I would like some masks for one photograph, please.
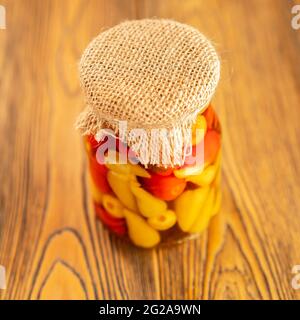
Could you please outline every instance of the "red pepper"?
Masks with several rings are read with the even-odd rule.
[[[111,216],[108,212],[104,210],[102,206],[95,204],[95,206],[96,216],[101,220],[103,224],[113,232],[118,235],[120,236],[124,236],[127,232],[127,228],[126,221],[124,218],[116,218]]]
[[[176,178],[173,174],[168,176],[163,176],[158,174],[154,174],[149,178],[141,178],[142,184],[145,189],[152,194],[158,198],[168,201],[174,200],[176,198],[183,192],[186,186],[186,182],[184,179],[180,179]]]

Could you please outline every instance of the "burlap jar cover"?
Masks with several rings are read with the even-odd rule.
[[[190,140],[191,128],[197,116],[209,103],[218,83],[220,74],[220,63],[217,53],[208,39],[193,27],[170,20],[158,19],[144,19],[124,22],[101,33],[87,47],[79,63],[80,80],[85,96],[86,108],[77,119],[76,126],[83,135],[95,135],[97,140],[102,139],[105,128],[112,129],[115,135],[119,135],[138,156],[141,163],[146,166],[150,164],[162,164],[166,166],[182,165],[185,157],[184,151]],[[126,122],[127,129],[123,136],[119,131],[119,121]],[[136,128],[143,128],[144,135],[133,134]],[[159,138],[153,138],[159,130]]]

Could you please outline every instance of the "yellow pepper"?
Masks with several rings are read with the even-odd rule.
[[[175,212],[176,214],[179,227],[185,232],[189,232],[190,229],[196,220],[200,212],[201,208],[202,208],[209,193],[209,187],[202,187],[204,188],[199,188],[192,190],[188,190],[184,192],[176,199],[174,201]]]
[[[131,211],[124,209],[124,214],[127,224],[129,237],[134,244],[141,247],[146,248],[150,248],[156,245],[160,242],[160,233],[153,228],[139,215]]]
[[[202,187],[210,185],[214,179],[215,178],[218,167],[215,165],[209,165],[208,167],[204,169],[204,170],[201,174],[197,175],[193,175],[188,177],[186,177],[186,180],[198,185]]]
[[[151,176],[147,171],[147,170],[137,164],[135,165],[128,162],[123,164],[118,162],[120,158],[120,154],[111,150],[109,152],[109,156],[105,156],[105,166],[109,169],[116,172],[127,175],[133,174],[137,176],[146,178],[150,178]]]
[[[220,150],[215,161],[213,164],[206,166],[204,170],[199,174],[188,176],[187,175],[186,180],[191,182],[200,186],[207,186],[211,184],[214,180],[219,179],[220,168],[221,158],[221,152]]]
[[[208,225],[209,221],[212,216],[214,205],[215,195],[215,191],[214,189],[210,189],[209,193],[205,202],[201,209],[198,212],[198,214],[195,222],[194,222],[192,226],[189,230],[190,233],[199,233],[203,231]]]
[[[173,210],[166,210],[166,211],[156,216],[151,217],[147,220],[150,226],[157,230],[162,230],[160,231],[166,230],[174,226],[177,220],[176,215]]]
[[[193,166],[189,166],[179,169],[174,170],[174,174],[177,178],[181,179],[198,176],[199,175],[203,172],[204,166],[205,165],[197,165]]]
[[[131,173],[137,176],[146,178],[150,178],[151,176],[148,171],[141,166],[137,164],[136,165],[128,163],[130,164],[128,164],[130,167]]]
[[[109,194],[105,194],[103,195],[102,204],[103,206],[106,211],[112,216],[116,218],[123,218],[124,216],[123,211],[124,207],[120,201],[115,197]]]
[[[153,196],[152,194],[143,189],[137,181],[132,180],[130,183],[130,187],[132,192],[136,198],[137,205],[140,213],[145,217],[148,218],[159,215],[161,213],[167,210],[167,206],[166,202]]]
[[[137,211],[137,207],[135,198],[131,191],[130,185],[130,181],[133,177],[129,176],[115,172],[116,171],[109,170],[107,174],[107,180],[111,188],[117,197],[121,202],[124,206],[133,211]]]

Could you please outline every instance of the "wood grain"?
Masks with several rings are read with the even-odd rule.
[[[0,131],[1,153],[0,180],[0,263],[7,268],[7,289],[0,291],[1,299],[129,299],[142,298],[189,299],[299,299],[300,293],[291,287],[293,265],[300,264],[300,129],[299,125],[300,97],[300,32],[291,28],[291,9],[293,1],[274,0],[152,1],[106,1],[12,0],[1,2],[6,7],[7,30],[0,30]],[[94,218],[86,178],[86,162],[80,135],[72,128],[76,116],[84,106],[78,83],[77,63],[83,49],[100,30],[126,19],[153,17],[173,18],[193,25],[209,36],[215,44],[222,58],[222,78],[214,102],[223,126],[223,189],[224,199],[221,213],[214,218],[208,230],[199,239],[174,247],[144,251],[130,246],[108,234]]]

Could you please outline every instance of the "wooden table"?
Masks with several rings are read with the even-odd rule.
[[[298,299],[300,292],[292,288],[292,267],[300,263],[300,149],[300,31],[291,28],[293,1],[278,0],[162,1],[46,1],[0,1],[6,8],[7,30],[0,30],[0,135],[1,139],[0,194],[0,263],[7,268],[7,290],[0,290],[0,297],[8,299],[44,299],[48,298],[81,299],[175,298],[180,299]],[[195,26],[212,39],[222,58],[222,78],[214,100],[215,105],[223,125],[223,189],[224,199],[221,213],[214,218],[208,230],[198,239],[179,246],[145,251],[136,249],[109,235],[95,219],[86,179],[86,161],[81,138],[73,126],[76,116],[83,107],[83,99],[79,86],[77,66],[80,55],[88,43],[104,27],[111,26],[125,19],[141,18],[154,16],[175,19]]]

